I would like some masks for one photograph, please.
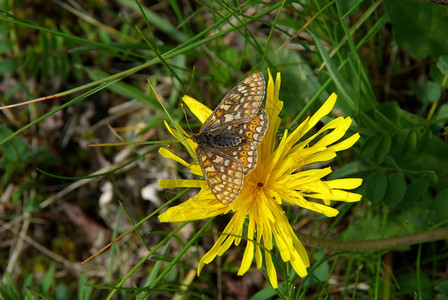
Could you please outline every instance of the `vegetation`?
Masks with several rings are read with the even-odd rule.
[[[121,298],[188,299],[353,298],[448,299],[447,261],[448,257],[448,179],[448,102],[448,6],[418,0],[278,1],[75,1],[0,1],[0,74],[0,154],[0,267],[2,278],[0,293],[2,299],[91,299]],[[332,117],[349,116],[354,120],[346,136],[359,132],[360,139],[351,150],[343,151],[331,163],[331,178],[363,178],[360,203],[331,203],[340,212],[336,218],[328,218],[301,208],[282,204],[292,227],[305,245],[311,262],[307,277],[300,278],[274,247],[272,255],[278,275],[279,289],[271,288],[264,269],[253,267],[243,276],[237,276],[246,241],[204,267],[199,277],[196,273],[199,260],[213,245],[232,215],[185,223],[159,223],[158,214],[196,194],[196,189],[159,189],[158,180],[173,178],[197,178],[182,166],[157,154],[161,144],[187,159],[188,155],[167,130],[163,121],[179,123],[185,130],[197,132],[201,124],[188,110],[185,116],[181,103],[182,95],[192,96],[213,109],[229,89],[249,73],[259,69],[267,76],[267,67],[272,74],[281,73],[280,99],[284,102],[279,137],[285,129],[294,130],[307,115],[312,115],[333,92],[339,96]]]

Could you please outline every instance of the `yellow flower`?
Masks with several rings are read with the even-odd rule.
[[[281,139],[276,136],[281,120],[278,116],[284,103],[279,100],[280,74],[278,74],[275,82],[269,72],[265,110],[269,119],[269,127],[258,148],[258,163],[255,169],[244,178],[244,183],[239,196],[229,205],[223,205],[215,198],[204,180],[183,180],[173,179],[161,180],[159,184],[163,188],[186,187],[200,187],[199,193],[178,206],[172,207],[159,216],[160,222],[179,222],[202,219],[233,212],[232,218],[215,244],[201,259],[198,266],[198,275],[205,264],[210,263],[217,255],[221,256],[232,244],[238,245],[242,239],[248,240],[238,275],[243,275],[250,268],[255,254],[257,268],[261,268],[264,254],[265,266],[270,283],[274,288],[278,288],[277,275],[272,258],[274,243],[283,261],[290,263],[299,276],[306,277],[309,259],[305,249],[295,234],[283,210],[280,205],[285,202],[318,212],[330,217],[336,216],[339,211],[329,206],[332,201],[354,202],[361,200],[361,195],[347,191],[358,187],[362,184],[362,179],[354,178],[325,181],[321,179],[332,172],[330,167],[319,169],[309,169],[310,164],[329,161],[336,156],[336,152],[350,148],[359,138],[358,132],[345,140],[340,141],[352,122],[351,118],[339,117],[331,121],[315,133],[300,141],[323,117],[330,113],[338,97],[333,93],[316,113],[305,120],[291,133],[285,130]],[[212,111],[191,97],[184,96],[183,100],[200,121],[204,122]],[[196,145],[178,125],[173,129],[167,125],[168,129],[186,148],[194,159]],[[162,147],[159,152],[162,156],[173,159],[189,168],[193,174],[203,176],[200,166],[195,162],[190,164]],[[247,232],[243,237],[243,225],[248,218]],[[330,131],[319,140],[313,141],[326,131]],[[319,199],[323,202],[311,201]]]

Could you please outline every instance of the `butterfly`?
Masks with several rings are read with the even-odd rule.
[[[264,136],[268,127],[268,118],[261,104],[265,95],[265,82],[262,72],[255,72],[248,76],[228,92],[201,127],[199,133],[192,135],[193,140],[198,144],[196,151],[197,158],[207,183],[214,196],[223,204],[227,205],[233,202],[239,195],[245,178],[256,166],[258,157],[257,146]]]

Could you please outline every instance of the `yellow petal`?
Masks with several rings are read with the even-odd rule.
[[[294,247],[300,258],[305,267],[306,268],[310,266],[310,263],[308,255],[306,250],[300,241],[295,234],[291,226],[289,226],[290,234],[293,240]]]
[[[171,128],[165,120],[165,125],[170,133],[177,139],[182,143],[189,153],[189,155],[195,159],[196,161],[196,156],[195,151],[196,153],[197,144],[193,142],[193,141],[185,131],[177,124],[175,124],[176,128]]]
[[[243,229],[247,214],[247,211],[241,210],[236,210],[235,213],[232,218],[232,227],[226,227],[227,231],[223,231],[226,232],[230,232],[234,235],[235,241],[235,245],[239,245],[240,242],[243,234]],[[231,210],[226,210],[226,212],[230,211]],[[228,205],[231,206],[233,205]]]
[[[309,265],[309,263],[308,266],[304,263],[302,257],[300,257],[296,251],[293,251],[293,256],[290,262],[292,266],[298,275],[303,278],[304,277],[308,274],[307,272],[307,268]]]
[[[196,164],[190,164],[188,163],[178,156],[174,154],[168,150],[164,148],[160,148],[158,153],[164,157],[171,159],[181,164],[190,169],[190,171],[194,174],[199,176],[203,176],[202,170],[200,166]]]
[[[328,99],[324,103],[315,114],[313,114],[311,118],[306,119],[290,134],[290,138],[287,142],[289,143],[291,147],[303,136],[310,130],[325,116],[330,113],[334,106],[337,98],[336,94],[332,93]],[[306,144],[316,136],[318,135],[315,134],[305,142]]]
[[[232,218],[226,227],[221,235],[215,243],[213,247],[202,257],[198,265],[198,276],[204,265],[210,263],[218,255],[222,255],[230,246],[234,240],[235,232],[234,230],[235,226],[235,218]]]
[[[283,261],[289,261],[290,259],[290,247],[292,243],[289,243],[283,239],[287,235],[280,234],[276,232],[274,232],[274,236],[277,247]],[[280,222],[280,220],[277,220],[277,222]]]
[[[313,163],[320,162],[324,162],[329,161],[336,157],[336,153],[334,151],[330,150],[325,150],[327,151],[322,151],[318,153],[311,155],[304,160],[303,161],[303,165],[307,165]]]
[[[192,164],[190,165],[189,166],[189,167],[191,171],[192,174],[200,176],[203,176],[203,174],[202,170],[200,166],[196,164]]]
[[[203,255],[199,262],[197,272],[198,277],[204,265],[210,263],[217,255],[217,254],[222,242],[227,238],[227,236],[221,235],[218,239],[214,245],[207,253]]]
[[[185,95],[182,99],[186,104],[192,113],[199,119],[201,123],[204,123],[209,116],[211,115],[212,111],[212,110],[200,102],[193,98],[189,96]]]
[[[265,164],[269,164],[270,168],[274,168],[278,165],[284,168],[282,159],[285,157],[292,146],[288,142],[289,137],[288,136],[288,132],[289,131],[285,130],[283,135],[277,148],[274,152],[269,158],[267,163]],[[273,170],[272,169],[268,169],[266,165],[267,172],[269,173]]]
[[[329,206],[318,203],[305,200],[297,191],[289,191],[288,194],[283,194],[282,197],[283,200],[291,204],[299,206],[304,208],[310,210],[323,214],[328,217],[333,217],[338,215],[339,211]],[[327,195],[314,194],[309,197],[321,199],[326,199]],[[295,197],[289,196],[291,195],[295,195]]]
[[[171,159],[185,166],[185,167],[189,167],[191,165],[188,163],[184,160],[178,156],[174,154],[168,150],[164,148],[159,148],[159,154],[166,158]]]
[[[227,207],[219,202],[212,196],[214,198],[205,199],[201,197],[201,193],[178,205],[170,208],[165,212],[158,216],[161,222],[181,222],[204,219],[223,214]]]
[[[330,174],[332,171],[331,167],[325,167],[327,168],[319,169],[312,169],[303,171],[293,174],[289,176],[284,176],[284,181],[281,182],[282,185],[295,189],[300,189],[300,186],[309,182],[315,181],[320,179]]]
[[[188,135],[180,126],[176,126],[176,128],[173,128],[170,126],[168,124],[165,120],[164,123],[169,132],[177,139],[180,141],[184,140],[186,135],[187,137]]]
[[[269,280],[271,284],[274,289],[277,289],[278,287],[277,273],[272,260],[271,254],[269,251],[265,251],[265,255],[266,269]]]
[[[283,102],[279,100],[279,92],[281,81],[281,77],[279,72],[274,83],[270,70],[268,68],[268,81],[266,93],[266,99],[265,110],[268,117],[269,123],[269,127],[260,145],[260,149],[262,149],[260,156],[264,157],[266,155],[263,153],[272,153],[274,150],[276,140],[276,136],[281,120],[279,116],[283,106]]]
[[[159,187],[164,188],[174,188],[183,187],[202,188],[206,186],[206,185],[205,181],[193,180],[172,179],[163,179],[159,180]]]
[[[335,129],[334,131],[320,140],[316,142],[313,146],[318,147],[326,146],[331,144],[335,141],[341,138],[345,133],[351,123],[351,119],[349,118],[337,117],[339,118],[334,119],[328,123],[323,126],[319,131],[308,138],[302,141],[296,145],[291,149],[291,153],[300,151],[309,146],[310,142],[327,130]],[[308,128],[305,120],[301,125],[305,125],[307,126],[303,126],[302,130],[299,134],[295,132],[291,135],[295,135],[290,139],[294,139],[289,143],[295,143],[307,132],[303,128]]]
[[[352,121],[351,118],[346,118],[342,120],[342,121],[335,129],[320,139],[314,146],[327,146],[333,144],[344,136]]]
[[[329,97],[319,109],[310,119],[308,126],[314,127],[317,123],[319,121],[325,116],[330,113],[334,106],[337,98],[337,95],[333,92]]]
[[[262,265],[263,259],[262,255],[261,248],[257,243],[255,246],[256,254],[255,252],[256,261],[256,265],[258,269],[260,269]],[[257,242],[260,242],[261,238],[260,240]]]
[[[331,146],[329,147],[334,151],[340,151],[345,150],[353,146],[360,137],[359,133],[357,133],[353,135],[346,139],[341,142]]]
[[[337,189],[354,189],[358,187],[362,184],[362,179],[360,178],[346,178],[344,179],[337,179],[329,181],[327,181],[327,185],[328,184],[330,188]]]
[[[244,253],[240,268],[239,269],[237,275],[241,276],[242,275],[246,273],[249,269],[252,263],[254,254],[254,240],[253,242],[254,236],[255,226],[253,217],[249,219],[249,224],[247,236],[247,244]]]
[[[332,190],[331,192],[331,196],[327,196],[324,198],[334,201],[353,202],[357,202],[361,200],[362,196],[362,195],[355,193],[339,190]]]

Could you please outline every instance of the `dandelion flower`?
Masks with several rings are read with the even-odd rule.
[[[329,206],[332,201],[355,202],[361,200],[361,195],[346,191],[359,187],[363,180],[356,178],[329,180],[322,179],[333,171],[328,167],[311,170],[309,164],[326,162],[336,157],[336,152],[348,149],[360,138],[358,133],[342,140],[352,121],[350,117],[339,117],[329,122],[316,132],[304,138],[317,123],[333,109],[337,96],[333,93],[313,116],[307,118],[292,132],[284,131],[282,137],[278,138],[277,133],[281,119],[278,117],[284,103],[278,99],[281,79],[278,72],[275,82],[269,72],[265,109],[269,122],[269,127],[263,139],[258,146],[258,163],[253,171],[244,177],[244,182],[238,197],[229,205],[221,204],[211,192],[205,180],[184,180],[172,179],[160,180],[159,185],[164,188],[185,187],[201,188],[198,194],[178,205],[170,208],[159,216],[160,222],[180,222],[203,219],[233,212],[233,216],[214,245],[200,260],[197,271],[199,275],[204,265],[213,261],[217,255],[222,256],[232,244],[239,245],[242,239],[247,240],[246,246],[238,274],[242,275],[247,272],[255,258],[257,268],[261,268],[264,260],[268,279],[274,288],[278,287],[277,274],[272,258],[272,252],[275,246],[284,262],[289,262],[299,276],[304,277],[310,264],[306,250],[295,234],[281,206],[284,202],[321,213],[328,217],[335,217],[339,211]],[[168,130],[185,146],[191,157],[195,159],[195,150],[197,146],[187,133],[176,124],[176,129],[167,126]],[[213,111],[189,96],[184,96],[183,100],[200,121],[204,122]],[[196,161],[190,164],[166,149],[161,148],[159,152],[162,156],[172,159],[190,169],[193,174],[203,176],[201,169]],[[248,219],[247,232],[243,233],[243,226]]]

